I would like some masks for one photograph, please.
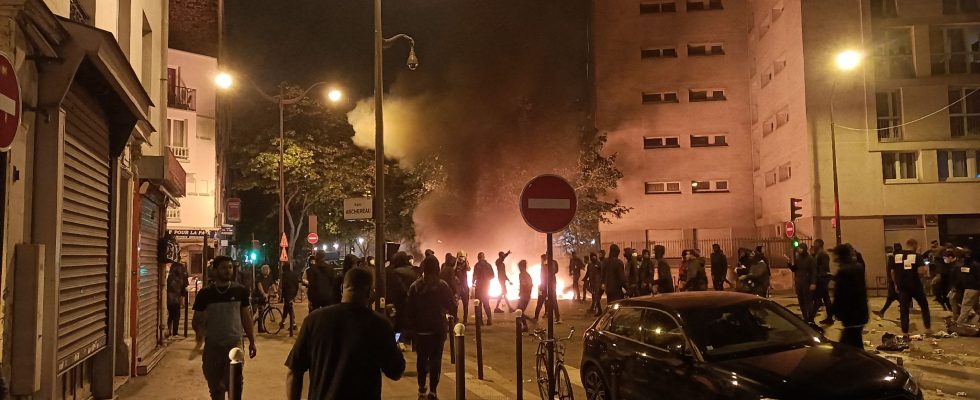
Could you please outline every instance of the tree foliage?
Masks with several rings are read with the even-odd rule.
[[[578,207],[576,215],[566,230],[560,234],[559,243],[568,251],[596,248],[598,244],[592,242],[599,239],[599,224],[610,223],[615,219],[621,218],[630,211],[630,208],[623,206],[618,199],[606,200],[606,195],[617,188],[618,182],[624,175],[616,166],[616,154],[603,155],[602,150],[607,140],[605,133],[584,140],[581,148],[574,179],[571,183],[575,190],[578,198]]]

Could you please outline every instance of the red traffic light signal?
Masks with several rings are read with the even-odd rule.
[[[802,218],[802,207],[800,204],[802,201],[802,199],[796,198],[790,198],[790,206],[791,214],[790,221],[794,221],[799,218]]]

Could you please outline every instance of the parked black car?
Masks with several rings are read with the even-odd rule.
[[[921,399],[922,394],[916,383],[904,369],[881,357],[829,341],[790,311],[771,301],[747,293],[713,292],[688,292],[632,298],[615,303],[585,332],[581,376],[589,399],[822,399],[874,399],[878,400]]]

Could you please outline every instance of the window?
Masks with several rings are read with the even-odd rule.
[[[951,137],[976,137],[980,136],[980,88],[973,88],[951,88],[948,92],[948,100],[951,105],[949,109]]]
[[[758,30],[758,40],[761,40],[765,35],[771,27],[771,20],[768,18],[763,18],[760,24],[760,26]]]
[[[789,122],[789,116],[788,109],[784,109],[776,113],[775,118],[776,124],[776,128],[782,127]]]
[[[175,157],[182,160],[186,160],[189,155],[188,137],[187,128],[187,120],[181,119],[168,119],[168,124],[169,146]]]
[[[645,182],[645,194],[677,194],[681,193],[680,188],[680,182]]]
[[[954,27],[941,27],[930,31],[931,65],[931,70],[934,75],[971,73],[980,73],[980,25],[959,25]]]
[[[943,0],[943,14],[975,13],[980,11],[980,5],[978,0]]]
[[[637,341],[642,341],[641,329],[642,314],[642,310],[638,308],[626,307],[620,307],[614,314],[608,327],[607,332]]]
[[[728,192],[729,188],[727,180],[714,180],[710,181],[691,181],[692,193],[699,193],[722,192]]]
[[[763,136],[766,136],[770,134],[775,130],[776,126],[776,122],[774,118],[770,118],[763,123]]]
[[[781,182],[790,179],[792,175],[791,162],[788,162],[778,167],[778,180]]]
[[[898,230],[922,228],[923,226],[921,215],[909,215],[907,216],[884,216],[883,218],[884,230]]]
[[[901,126],[902,116],[901,90],[893,90],[895,91],[876,92],[877,133],[879,142],[883,142],[900,140],[902,136]]]
[[[771,18],[773,22],[774,22],[780,17],[784,10],[784,5],[783,0],[778,0],[773,6],[771,12]]]
[[[778,75],[780,72],[784,70],[788,62],[784,59],[778,59],[773,62],[773,67],[774,75]]]
[[[687,48],[689,56],[700,56],[723,55],[725,54],[724,49],[722,43],[691,43],[693,44],[688,44]]]
[[[167,210],[167,223],[180,223],[181,221],[180,212],[180,208],[168,207]]]
[[[875,33],[876,40],[875,49],[875,72],[884,78],[911,78],[915,76],[915,72],[913,64],[912,35],[912,27],[896,27],[881,30]]]
[[[897,17],[897,11],[896,0],[871,0],[871,13],[873,17],[884,18]]]
[[[698,11],[715,10],[719,10],[723,9],[722,0],[687,0],[687,11]]]
[[[656,347],[667,351],[671,346],[682,345],[686,343],[683,331],[672,317],[662,311],[647,309],[642,312],[643,323],[640,331],[642,342],[648,345]]]
[[[767,68],[760,76],[760,86],[764,88],[765,87],[773,80],[774,76],[774,70],[770,68]]]
[[[645,2],[640,4],[640,14],[657,13],[669,13],[676,12],[676,5],[675,0],[663,0],[659,1]]]
[[[974,179],[979,177],[977,168],[979,160],[978,159],[978,152],[973,150],[939,150],[937,153],[937,161],[939,180],[946,181],[952,178]]]
[[[186,173],[186,190],[188,195],[195,194],[197,189],[197,184],[196,175],[193,173]]]
[[[917,180],[917,162],[918,154],[914,152],[894,152],[890,153],[882,153],[882,160],[883,176],[885,181],[912,180]]]
[[[669,148],[675,148],[680,147],[678,137],[644,137],[644,149]]]
[[[665,47],[663,48],[647,48],[641,49],[641,59],[652,58],[676,58],[678,55],[675,47]]]
[[[690,89],[689,92],[689,101],[692,102],[715,101],[725,101],[726,99],[725,93],[724,89]]]
[[[642,103],[646,104],[669,103],[678,103],[679,101],[676,92],[646,92],[642,94]]]
[[[776,184],[777,180],[777,173],[775,169],[766,172],[765,177],[765,183],[766,187],[772,186]]]
[[[698,147],[721,146],[727,146],[726,135],[691,135],[690,138],[691,147]]]

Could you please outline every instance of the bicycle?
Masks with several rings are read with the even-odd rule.
[[[530,334],[538,340],[538,346],[536,352],[536,376],[540,395],[542,399],[551,399],[548,395],[549,383],[548,358],[548,343],[554,343],[555,362],[557,367],[557,381],[555,389],[559,400],[573,400],[573,394],[570,380],[564,364],[564,356],[565,346],[562,342],[570,340],[576,330],[572,326],[567,337],[551,339],[546,339],[546,331],[542,329],[536,329]]]
[[[262,304],[257,304],[262,307],[253,307],[253,317],[254,323],[265,330],[265,333],[276,335],[284,328],[281,322],[284,322],[282,309],[275,306],[269,301],[267,301]]]

